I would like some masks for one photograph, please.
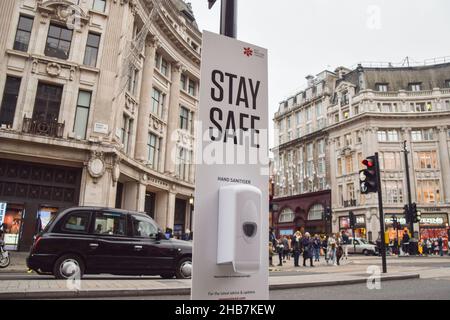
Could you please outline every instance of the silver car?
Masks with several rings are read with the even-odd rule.
[[[376,245],[369,243],[366,239],[362,238],[355,238],[353,241],[353,238],[349,238],[350,244],[347,244],[348,248],[348,253],[357,253],[367,255],[374,255],[378,254],[378,249]]]

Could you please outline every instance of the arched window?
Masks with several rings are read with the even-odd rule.
[[[284,208],[286,209],[283,209],[279,216],[279,223],[293,222],[295,216],[293,210],[289,208]]]
[[[324,211],[324,209],[323,205],[319,204],[314,204],[310,209],[308,213],[308,220],[322,220]]]

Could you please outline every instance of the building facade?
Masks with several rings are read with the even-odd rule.
[[[333,231],[348,229],[348,213],[353,210],[357,221],[356,235],[375,241],[379,233],[378,199],[375,194],[361,196],[359,188],[359,171],[362,167],[362,160],[378,151],[380,159],[382,192],[386,227],[392,241],[396,236],[391,219],[395,215],[406,228],[406,220],[403,213],[403,207],[408,201],[406,174],[411,178],[411,199],[422,213],[421,223],[415,225],[414,230],[419,231],[422,238],[435,238],[442,236],[447,239],[448,233],[448,215],[450,211],[450,152],[450,63],[409,67],[364,67],[360,65],[354,70],[344,70],[339,75],[332,103],[328,110],[329,151],[331,160],[332,184]],[[408,154],[409,172],[405,173],[405,144]]]
[[[110,207],[144,211],[156,220],[162,228],[170,228],[178,235],[191,228],[191,201],[194,191],[194,168],[191,163],[194,156],[194,124],[197,111],[200,68],[201,37],[191,7],[182,0],[5,0],[0,3],[0,23],[3,34],[0,40],[0,91],[1,95],[0,116],[0,217],[7,225],[7,245],[13,249],[27,250],[39,225],[45,225],[55,212],[74,205]]]
[[[327,119],[327,109],[330,104],[336,76],[332,72],[325,71],[315,76],[307,76],[307,88],[291,97],[280,103],[279,109],[274,118],[276,146],[272,150],[274,154],[274,169],[272,173],[274,182],[274,195],[273,202],[278,210],[273,220],[275,228],[282,234],[291,234],[298,230],[314,233],[327,233],[330,229],[324,215],[326,208],[331,206],[329,159],[327,150],[328,136],[326,131]]]
[[[375,241],[379,234],[378,200],[376,194],[362,195],[359,189],[359,170],[363,169],[362,160],[378,151],[380,159],[383,201],[385,216],[385,225],[391,239],[396,238],[396,233],[392,228],[392,217],[396,216],[405,228],[406,220],[403,214],[403,207],[407,202],[407,195],[404,148],[406,144],[411,182],[411,197],[422,214],[422,220],[414,226],[422,238],[433,238],[444,237],[447,244],[450,204],[450,90],[450,63],[428,65],[403,67],[395,67],[390,64],[385,66],[377,67],[359,65],[353,70],[341,67],[331,73],[335,79],[326,110],[327,117],[326,125],[322,130],[327,142],[326,157],[329,161],[328,173],[331,190],[332,228],[333,232],[343,231],[350,232],[348,217],[350,210],[356,215],[356,236]],[[280,166],[279,195],[284,194],[288,196],[289,169]],[[295,140],[279,145],[281,164],[289,145],[295,145]],[[283,121],[284,117],[276,117],[275,122]]]

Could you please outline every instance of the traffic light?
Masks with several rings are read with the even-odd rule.
[[[409,207],[406,203],[403,208],[404,210],[404,215],[406,219],[406,223],[409,224],[411,223],[412,219],[410,212]]]
[[[366,194],[371,193],[378,192],[378,177],[377,175],[378,169],[376,166],[375,156],[370,156],[361,162],[366,166],[366,169],[360,170],[359,174],[360,178],[360,190],[361,194]]]
[[[211,9],[215,3],[217,1],[215,0],[208,0],[209,9]]]
[[[325,220],[327,221],[331,221],[331,209],[330,207],[326,207],[325,212]]]
[[[411,206],[411,214],[410,212],[413,222],[416,223],[420,222],[421,214],[421,212],[417,210],[417,206],[416,203],[412,203]]]
[[[349,220],[350,228],[353,229],[354,229],[356,224],[355,217],[353,211],[350,211],[349,214]]]
[[[400,224],[397,218],[397,217],[394,216],[392,219],[393,227],[395,230],[399,230],[400,228]]]

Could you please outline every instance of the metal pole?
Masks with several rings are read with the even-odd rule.
[[[222,0],[221,5],[221,23],[220,34],[233,38],[237,38],[237,0]]]
[[[384,232],[385,234],[384,222],[383,203],[382,199],[381,182],[381,177],[379,163],[379,156],[377,151],[375,154],[375,164],[377,172],[378,196],[379,215],[380,223],[380,230],[381,244],[380,251],[381,249],[382,263],[383,273],[387,273],[386,252],[385,238]]]
[[[408,200],[408,213],[410,213],[412,202],[411,190],[410,179],[409,168],[408,155],[408,151],[406,147],[406,145],[407,141],[405,139],[404,143],[404,147],[403,149],[405,161],[405,170],[407,186]],[[410,216],[410,226],[409,224],[410,231],[412,236],[414,236],[414,224],[411,214]]]

